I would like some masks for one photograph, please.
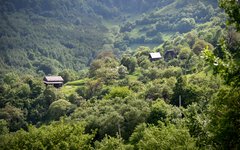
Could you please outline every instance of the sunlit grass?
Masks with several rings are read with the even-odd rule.
[[[66,96],[68,96],[75,93],[77,88],[79,87],[77,86],[70,86],[66,85],[61,88],[61,92]]]
[[[66,85],[71,86],[79,86],[84,85],[88,80],[89,82],[89,78],[84,78],[84,79],[73,81],[66,83]]]

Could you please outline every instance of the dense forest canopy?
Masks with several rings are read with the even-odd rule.
[[[239,74],[240,70],[240,39],[239,26],[240,2],[235,0],[158,0],[70,0],[0,0],[0,7],[0,148],[5,149],[239,149],[240,137],[240,102],[240,78]],[[59,75],[63,77],[64,83],[63,87],[45,86],[42,80],[45,75]],[[156,52],[160,53],[161,57],[152,60],[149,54]]]

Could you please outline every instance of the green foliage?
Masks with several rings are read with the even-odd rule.
[[[25,120],[24,113],[21,109],[15,107],[8,104],[5,107],[0,109],[0,118],[5,120],[7,123],[8,127],[10,131],[16,131],[20,129],[21,128],[25,128],[26,130],[26,124]]]
[[[44,84],[43,86],[42,81],[38,80],[36,80],[32,77],[27,78],[25,79],[26,81],[24,82],[28,83],[31,91],[30,98],[35,98],[39,96],[43,93],[44,88]]]
[[[108,95],[106,95],[107,100],[108,99],[117,98],[117,97],[123,99],[126,97],[131,95],[133,93],[127,88],[129,87],[116,87],[111,89],[110,90],[110,91]]]
[[[3,119],[1,119],[0,122],[0,136],[5,134],[9,133],[8,124],[7,126],[7,121]]]
[[[138,130],[138,128],[135,130],[140,132],[137,136],[136,132],[131,138],[132,141],[138,141],[137,146],[138,149],[186,149],[197,149],[195,145],[194,139],[191,137],[187,129],[181,128],[176,127],[175,125],[169,124],[166,126],[162,124],[158,125],[160,126],[152,126],[146,127],[142,130]],[[140,135],[140,140],[135,138],[139,138]]]
[[[206,42],[202,40],[198,40],[194,42],[196,43],[193,45],[193,51],[196,55],[200,55],[203,50],[207,47],[210,49],[208,50],[213,50],[213,46],[209,43]]]
[[[25,97],[29,97],[31,93],[31,88],[30,90],[29,84],[22,84],[20,88],[18,88],[16,92],[18,97],[21,98]]]
[[[191,52],[190,48],[186,47],[185,47],[181,49],[178,56],[180,60],[181,59],[184,60],[189,59],[190,55],[191,57]]]
[[[234,89],[230,88],[221,88],[213,100],[210,111],[210,119],[209,129],[213,134],[212,138],[210,139],[212,140],[217,144],[216,147],[222,149],[237,149],[239,146],[239,138],[240,140],[239,133],[240,133],[239,126],[239,104],[239,88]]]
[[[144,70],[142,73],[142,74],[145,78],[149,78],[150,80],[154,80],[158,78],[160,76],[159,69],[157,68],[150,68],[152,69]]]
[[[226,13],[227,13],[229,17],[228,20],[228,24],[234,24],[239,31],[240,29],[240,22],[239,24],[240,16],[240,4],[238,0],[237,1],[235,0],[228,0],[230,1],[224,0],[220,0],[219,2],[219,6],[224,9]]]
[[[179,101],[181,98],[181,102],[182,106],[186,107],[188,105],[194,102],[203,103],[208,103],[208,102],[213,94],[216,93],[220,86],[220,81],[217,79],[212,78],[214,77],[206,77],[205,75],[201,74],[197,74],[195,75],[189,76],[188,78],[185,76],[181,76],[177,78],[177,82],[173,90],[174,93],[172,97],[171,103],[178,106],[179,105]],[[210,82],[213,81],[215,82]]]
[[[45,125],[39,128],[38,128],[31,126],[29,127],[28,132],[21,130],[15,133],[13,133],[1,136],[1,140],[0,144],[2,149],[91,149],[91,143],[90,143],[94,135],[92,134],[85,134],[84,131],[84,124],[80,122],[71,122],[69,123],[62,121],[58,122],[56,122],[49,125]]]
[[[129,140],[132,145],[134,145],[134,148],[137,149],[137,144],[142,138],[143,140],[143,138],[145,131],[146,127],[147,129],[147,124],[145,123],[141,123],[143,124],[140,124],[137,126],[136,127]]]
[[[104,83],[109,84],[113,84],[113,83],[119,76],[117,67],[119,64],[119,63],[115,57],[112,53],[113,52],[103,52],[101,53],[100,53],[97,59],[92,62],[90,68],[89,73],[89,77],[94,77],[99,79],[103,81]]]
[[[125,78],[125,77],[128,73],[127,68],[125,66],[121,65],[118,69],[119,78],[121,79]]]
[[[60,76],[64,79],[64,83],[66,83],[70,81],[76,80],[76,73],[71,70],[67,69],[69,70],[66,69],[64,70],[63,71],[59,73],[59,77]]]
[[[118,79],[119,76],[118,71],[116,68],[101,68],[97,70],[96,73],[96,77],[100,79],[105,83],[109,85],[109,84],[113,84],[114,83],[116,79]]]
[[[129,83],[129,89],[137,93],[143,91],[144,91],[145,88],[143,83],[139,81],[131,81],[133,82]]]
[[[130,56],[123,56],[121,62],[122,65],[126,67],[127,67],[127,68],[129,72],[129,73],[133,73],[135,70],[137,63],[136,59]]]
[[[160,72],[160,77],[162,78],[166,78],[177,77],[181,75],[182,73],[182,69],[179,67],[173,67],[171,66],[167,68]]]
[[[239,48],[240,40],[240,32],[236,32],[236,29],[235,29],[231,27],[229,27],[229,29],[227,31],[226,35],[224,37],[225,43],[222,42],[224,41],[220,41],[223,43],[221,43],[222,47],[221,46],[222,51],[226,51],[224,50],[224,43],[225,45],[227,47],[225,47],[227,51],[229,51],[234,59],[238,59],[240,55],[239,51],[240,47]]]
[[[79,95],[88,100],[89,99],[93,97],[100,97],[102,93],[100,93],[104,90],[101,88],[103,88],[103,84],[101,80],[97,79],[98,80],[90,80],[86,82],[84,87],[80,87],[76,90]]]
[[[147,12],[143,15],[134,20],[132,18],[129,22],[128,19],[123,27],[122,25],[120,32],[122,35],[117,38],[117,42],[115,42],[115,47],[120,49],[124,49],[126,50],[128,46],[131,47],[136,46],[134,45],[142,46],[142,43],[147,44],[154,46],[161,44],[165,41],[169,41],[168,37],[163,35],[171,36],[172,34],[176,35],[179,33],[186,33],[198,28],[199,26],[209,22],[211,22],[211,18],[218,15],[221,11],[217,9],[217,1],[212,2],[206,1],[194,1],[188,2],[184,0],[176,1],[172,1],[160,1],[154,3],[164,3],[159,5],[156,9],[153,9],[149,12]]]
[[[153,100],[157,100],[158,98],[162,98],[162,95],[161,91],[163,88],[161,85],[157,84],[158,85],[153,85],[147,88],[145,95],[145,98],[148,99]]]
[[[57,93],[58,91],[52,86],[48,86],[44,91],[43,93],[44,97],[45,100],[48,105],[50,105],[50,104],[58,99],[58,94]]]
[[[1,16],[1,32],[4,34],[1,37],[1,59],[5,65],[10,66],[16,69],[33,70],[37,73],[54,74],[58,73],[58,70],[65,68],[66,69],[72,69],[77,71],[85,67],[92,58],[92,54],[96,52],[96,49],[101,49],[105,38],[102,38],[106,29],[100,21],[100,15],[94,14],[90,1],[86,3],[75,0],[71,2],[60,1],[54,2],[32,0],[30,1],[23,1],[20,3],[16,1],[2,2],[0,8],[2,13],[3,12],[7,14]],[[86,15],[90,15],[93,19],[89,19]],[[96,29],[93,24],[97,24]]]
[[[208,126],[210,122],[210,120],[208,112],[206,103],[194,103],[190,105],[183,111],[183,112],[185,124],[188,127],[190,135],[196,139],[196,145],[201,148],[204,149],[208,149],[213,148],[213,145],[210,144],[212,144],[210,138],[209,128]]]
[[[177,26],[175,27],[177,31],[181,32],[179,33],[184,33],[190,31],[194,28],[195,28],[196,23],[194,18],[182,18],[177,24]]]
[[[152,51],[149,49],[151,48],[142,46],[140,47],[136,50],[135,58],[136,56],[138,66],[143,68],[146,69],[150,67],[149,53]]]
[[[162,79],[154,80],[148,84],[147,83],[146,89],[144,95],[146,99],[151,100],[157,100],[158,98],[163,99],[167,102],[169,102],[171,100],[173,93],[173,88],[175,84],[176,80],[174,77],[169,77],[171,78],[166,78]]]
[[[82,103],[84,103],[84,99],[76,93],[74,93],[70,95],[66,98],[70,101],[69,102],[79,107],[81,104]]]
[[[100,142],[95,142],[95,148],[101,150],[108,150],[112,149],[117,150],[130,150],[134,148],[130,145],[125,145],[123,140],[122,139],[118,137],[117,138],[111,137],[107,137],[107,136]]]
[[[150,114],[147,120],[147,122],[151,124],[158,125],[158,122],[163,122],[167,123],[169,121],[175,122],[175,120],[180,119],[182,115],[179,109],[174,110],[174,107],[165,103],[163,100],[159,100],[157,101],[152,105]]]
[[[212,53],[208,48],[205,49],[204,54],[205,59],[210,65],[213,68],[214,74],[220,74],[225,82],[225,84],[229,85],[230,87],[221,88],[215,97],[213,97],[213,100],[210,106],[210,117],[209,130],[212,134],[211,140],[213,140],[215,145],[218,149],[238,149],[239,145],[239,126],[238,128],[239,121],[235,118],[239,118],[239,102],[238,104],[239,98],[239,82],[240,84],[239,75],[239,55],[238,50],[239,48],[236,43],[238,43],[237,37],[238,33],[230,29],[227,34],[227,35],[224,39],[220,41],[220,47],[218,51],[217,56]],[[239,29],[239,22],[235,19],[239,19],[239,1],[230,1],[220,0],[220,6],[225,9],[226,12],[229,16],[229,23],[235,25],[238,31]]]
[[[67,114],[67,112],[68,114],[70,110],[72,105],[71,103],[65,100],[61,99],[60,100],[54,101],[54,102],[50,104],[48,112],[48,116],[50,120],[57,120],[62,116]]]
[[[87,78],[83,78],[85,79],[77,80],[66,83],[66,85],[73,86],[79,86],[83,85],[87,82],[88,82],[89,79]]]
[[[233,52],[231,53],[227,50],[226,43],[225,41],[222,41],[222,45],[221,47],[223,54],[223,59],[220,58],[216,56],[207,48],[205,49],[204,53],[204,57],[205,59],[213,69],[214,70],[214,74],[220,74],[223,78],[226,84],[227,84],[234,87],[239,87],[240,83],[240,78],[238,74],[239,70],[239,63],[238,58],[234,58],[233,55],[237,53]]]
[[[123,99],[117,98],[109,100],[105,100],[97,101],[96,102],[91,104],[90,102],[86,103],[86,104],[81,106],[71,115],[73,120],[74,119],[81,120],[85,120],[87,123],[86,129],[89,133],[92,130],[97,129],[97,133],[96,138],[99,140],[105,137],[106,134],[112,136],[120,135],[123,139],[128,139],[132,133],[134,129],[138,124],[143,123],[146,119],[148,115],[150,110],[149,109],[148,104],[146,101],[128,97],[128,98]]]
[[[9,85],[12,85],[17,84],[15,83],[19,81],[19,77],[14,73],[9,73],[5,75],[3,79],[4,82]]]

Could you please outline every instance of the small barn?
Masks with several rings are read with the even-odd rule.
[[[149,53],[149,57],[150,61],[155,61],[161,59],[162,57],[160,53],[161,52],[156,52],[154,53]]]
[[[45,76],[43,80],[43,81],[46,86],[51,85],[52,85],[57,88],[59,88],[63,85],[64,79],[60,76]]]

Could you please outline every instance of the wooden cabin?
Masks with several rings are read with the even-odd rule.
[[[62,87],[64,80],[61,76],[45,76],[43,80],[43,81],[46,86],[51,85],[52,85],[57,88],[58,88]]]
[[[174,49],[169,49],[171,50],[167,50],[164,55],[164,59],[167,61],[171,59],[178,57],[177,56],[176,51],[175,53]]]
[[[150,61],[155,61],[161,59],[162,57],[160,53],[161,52],[156,52],[154,53],[149,53],[149,57]]]

